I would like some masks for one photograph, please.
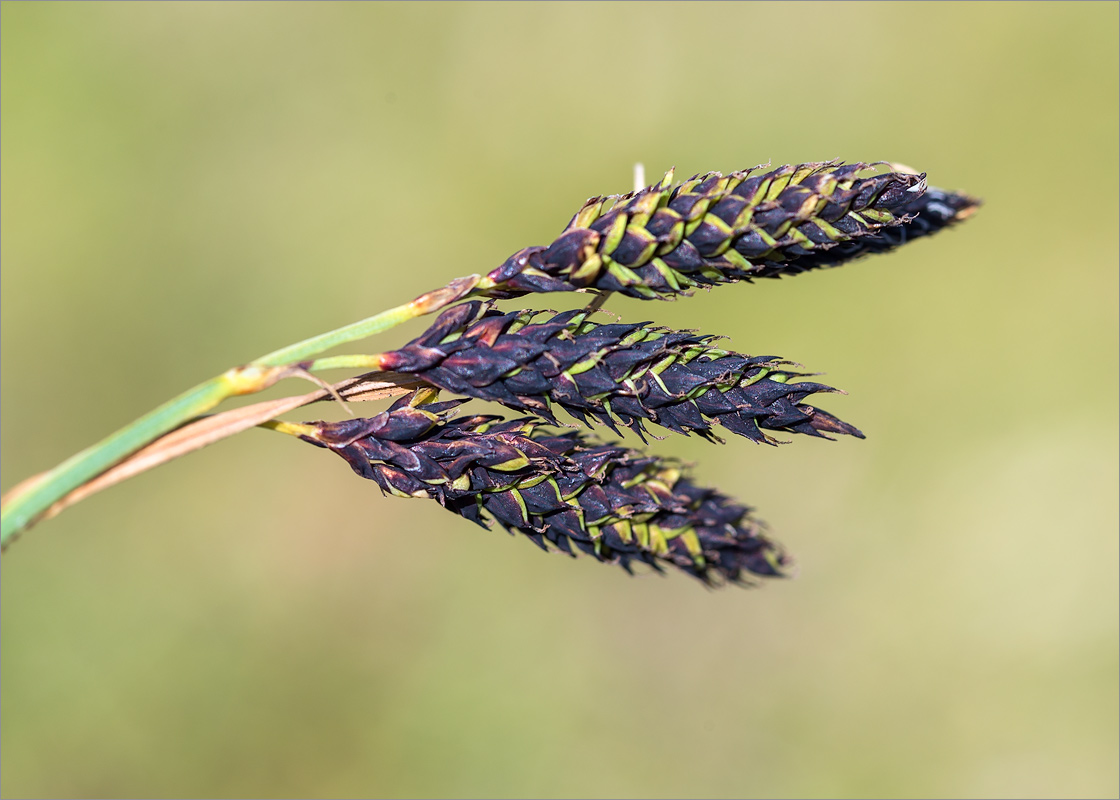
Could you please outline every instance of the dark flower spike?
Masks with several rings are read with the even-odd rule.
[[[831,162],[782,166],[763,173],[757,168],[728,174],[709,173],[672,185],[672,169],[661,182],[627,195],[589,199],[553,244],[522,249],[483,279],[477,290],[497,299],[530,293],[587,289],[614,291],[642,299],[672,297],[697,287],[762,277],[779,277],[843,263],[866,254],[882,252],[966,218],[980,204],[974,198],[927,187],[925,175],[898,171],[859,177],[874,164]]]
[[[844,434],[864,438],[858,429],[803,401],[813,393],[837,391],[820,383],[790,380],[804,375],[790,370],[791,364],[770,356],[748,356],[715,347],[718,338],[636,323],[601,324],[588,321],[588,311],[568,311],[539,323],[531,322],[539,312],[523,311],[501,314],[485,303],[473,301],[446,310],[426,333],[401,349],[381,355],[382,369],[415,375],[440,389],[502,404],[517,411],[533,413],[557,425],[552,406],[559,406],[586,425],[595,420],[618,432],[618,423],[644,436],[647,422],[684,434],[692,432],[714,440],[713,424],[758,442],[775,443],[763,430],[782,431],[831,438],[828,434]]]
[[[752,510],[713,490],[693,485],[676,461],[649,457],[619,446],[590,444],[577,432],[556,436],[538,429],[539,421],[528,417],[506,421],[494,416],[450,417],[448,403],[411,408],[408,397],[374,419],[307,423],[299,427],[305,440],[332,450],[344,458],[358,475],[376,481],[383,491],[396,496],[433,498],[450,510],[485,527],[492,518],[509,531],[522,533],[542,548],[576,555],[582,552],[631,571],[634,563],[645,563],[662,572],[665,565],[675,567],[712,586],[727,582],[750,584],[752,576],[780,577],[789,562],[779,546],[764,535],[762,524],[753,517]],[[425,429],[417,423],[419,410],[431,424]],[[414,438],[399,438],[402,430],[415,434]]]

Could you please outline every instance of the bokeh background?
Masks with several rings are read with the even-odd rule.
[[[616,568],[544,554],[526,542],[476,528],[430,503],[384,498],[336,458],[266,431],[251,431],[96,496],[33,531],[2,557],[2,791],[5,796],[911,796],[998,797],[1117,796],[1118,788],[1117,348],[1118,12],[1117,4],[476,4],[4,3],[2,11],[2,486],[44,470],[197,381],[282,345],[368,315],[554,237],[588,195],[629,190],[636,160],[653,176],[832,158],[901,161],[929,172],[932,183],[981,195],[987,204],[968,224],[889,256],[795,279],[726,287],[678,303],[609,302],[622,316],[729,335],[737,349],[793,357],[851,393],[825,406],[866,430],[867,442],[799,440],[780,449],[671,437],[656,450],[695,461],[697,476],[756,506],[800,564],[798,578],[752,590],[707,591],[684,576],[628,578]],[[417,321],[363,348],[385,350],[424,329]],[[568,308],[583,298],[552,295],[523,304]]]

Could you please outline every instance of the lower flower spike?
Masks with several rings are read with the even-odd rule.
[[[571,554],[585,553],[603,562],[616,563],[628,571],[638,562],[660,571],[672,566],[712,586],[726,582],[749,584],[755,577],[781,577],[790,562],[779,546],[767,536],[752,510],[717,491],[692,484],[679,462],[645,455],[624,447],[589,443],[580,433],[550,434],[533,418],[507,420],[494,416],[451,416],[457,401],[412,407],[408,396],[371,419],[308,423],[298,426],[305,440],[332,450],[344,458],[360,476],[373,480],[389,495],[432,498],[450,510],[485,527],[491,518],[511,532],[521,533],[541,547]]]

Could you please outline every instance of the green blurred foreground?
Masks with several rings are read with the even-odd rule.
[[[852,393],[826,406],[868,433],[868,441],[799,441],[777,449],[672,436],[655,450],[697,461],[696,477],[754,505],[801,565],[798,579],[757,590],[709,592],[682,577],[633,579],[589,560],[572,561],[464,522],[431,503],[385,498],[328,454],[255,430],[96,496],[37,528],[3,556],[0,792],[5,796],[1115,796],[1117,792],[1117,260],[1118,15],[1116,4],[320,5],[316,4],[4,4],[2,11],[2,487],[49,467],[201,379],[281,345],[357,319],[552,238],[588,195],[628,190],[632,162],[679,173],[828,158],[900,160],[987,201],[966,225],[883,258],[794,279],[720,288],[674,304],[612,299],[608,307],[628,318],[731,335],[735,349],[794,358]],[[425,327],[418,321],[371,342],[370,351],[400,344]],[[525,304],[570,308],[582,300],[558,294]]]

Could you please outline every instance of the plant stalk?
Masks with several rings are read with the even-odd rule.
[[[291,367],[329,368],[300,363],[333,347],[377,334],[409,320],[437,310],[470,294],[481,281],[477,275],[454,280],[446,286],[423,295],[410,302],[365,319],[296,343],[264,355],[245,366],[232,369],[194,387],[60,464],[33,482],[28,482],[9,494],[0,510],[0,546],[5,547],[19,534],[30,527],[58,500],[93,479],[136,451],[192,419],[213,409],[226,399],[261,391],[293,373]]]

